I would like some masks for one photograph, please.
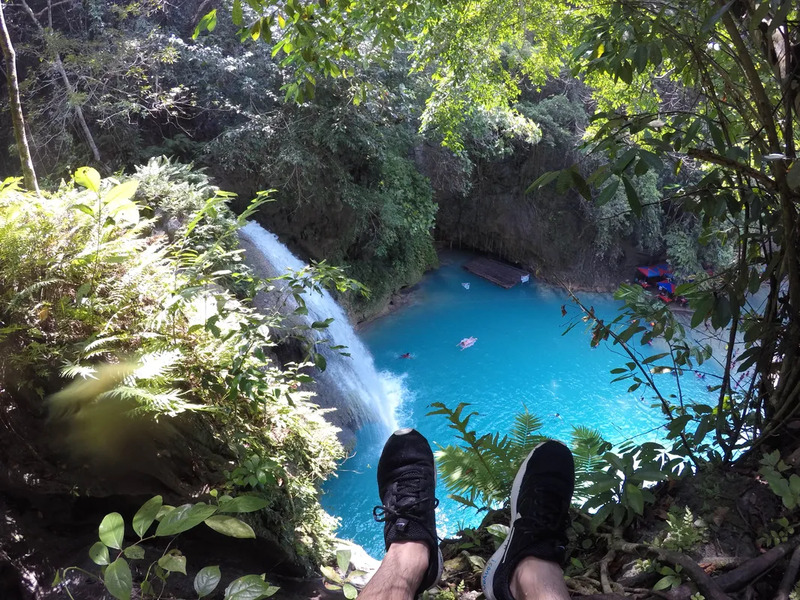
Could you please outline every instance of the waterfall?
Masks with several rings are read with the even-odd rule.
[[[303,295],[309,315],[302,317],[308,326],[313,322],[334,318],[326,330],[310,330],[320,343],[316,348],[326,359],[326,369],[314,376],[322,390],[336,390],[336,400],[330,403],[342,415],[334,415],[334,421],[340,426],[350,427],[353,431],[367,422],[377,422],[391,431],[397,428],[394,412],[395,408],[387,392],[386,383],[375,368],[373,359],[369,351],[357,335],[343,310],[328,292],[323,289],[322,293],[309,291]],[[248,263],[267,262],[273,272],[260,274],[267,276],[283,275],[288,269],[296,271],[307,266],[272,234],[253,221],[240,230],[240,238],[254,248],[261,257],[252,257],[248,251]],[[338,345],[347,346],[343,351],[351,356],[345,356],[329,347]],[[259,270],[268,270],[265,265]],[[259,269],[256,263],[253,268]],[[264,261],[253,260],[259,258]]]

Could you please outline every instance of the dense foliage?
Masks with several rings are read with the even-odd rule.
[[[245,198],[272,187],[279,202],[236,209],[262,220],[307,257],[330,260],[374,288],[371,310],[436,262],[432,230],[443,240],[494,253],[558,280],[572,265],[616,279],[636,259],[669,259],[692,314],[684,319],[636,286],[621,286],[622,314],[605,322],[575,296],[578,322],[590,323],[591,343],[614,342],[626,357],[612,373],[633,392],[648,387],[667,422],[669,449],[647,445],[613,449],[591,431],[577,431],[574,447],[584,476],[579,485],[595,526],[608,519],[616,536],[656,499],[645,484],[686,472],[761,456],[760,473],[788,510],[797,505],[800,482],[780,456],[800,415],[800,164],[796,152],[800,122],[800,18],[796,4],[769,0],[581,3],[492,0],[478,2],[235,0],[212,10],[202,1],[183,4],[21,0],[1,13],[20,53],[21,96],[28,115],[34,161],[51,182],[70,178],[74,165],[90,163],[108,173],[165,152],[196,160]],[[10,180],[0,189],[3,315],[4,381],[37,401],[61,386],[54,373],[84,381],[52,398],[54,416],[75,423],[69,445],[80,456],[121,443],[120,425],[98,408],[112,399],[151,425],[186,413],[214,426],[237,463],[225,477],[228,490],[254,492],[269,500],[266,525],[297,551],[324,554],[330,525],[316,500],[316,483],[330,472],[340,450],[320,413],[300,390],[299,364],[278,367],[266,352],[274,319],[251,310],[249,300],[264,284],[249,276],[236,251],[234,219],[207,180],[178,166],[153,161],[132,180],[101,180],[94,169],[81,169],[71,183],[44,197],[29,195]],[[536,440],[536,419],[523,414],[508,437],[470,432],[463,408],[434,407],[449,418],[466,446],[442,450],[442,462],[453,490],[468,506],[489,506],[503,498],[514,466]],[[715,332],[725,352],[714,405],[660,393],[652,374],[668,370],[686,374],[701,367],[711,350],[692,341],[690,327]],[[672,547],[686,546],[689,514],[671,514]],[[661,339],[668,351],[645,358],[635,343]],[[789,521],[764,533],[778,547],[790,528]],[[678,564],[657,585],[679,586]]]
[[[128,449],[151,439],[163,447],[179,446],[185,435],[175,418],[194,412],[193,430],[208,430],[231,461],[231,472],[196,484],[254,493],[266,501],[260,525],[292,553],[318,560],[328,552],[334,521],[320,509],[317,484],[330,473],[343,453],[334,432],[301,384],[309,378],[298,371],[303,365],[281,365],[268,353],[274,342],[270,329],[280,323],[280,315],[260,314],[251,307],[252,296],[269,285],[253,277],[241,261],[236,234],[238,223],[225,206],[226,196],[210,185],[206,177],[183,166],[155,159],[131,178],[101,180],[94,169],[80,169],[71,183],[42,199],[21,191],[15,180],[7,180],[0,192],[0,279],[5,308],[2,315],[2,375],[5,387],[29,403],[46,407],[65,433],[64,446],[73,459],[129,467]]]

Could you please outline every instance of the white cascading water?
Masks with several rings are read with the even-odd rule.
[[[308,311],[308,323],[334,318],[327,329],[313,332],[319,340],[329,340],[319,344],[317,350],[326,358],[327,366],[319,379],[326,385],[333,385],[351,405],[349,409],[360,417],[361,422],[378,422],[391,431],[397,428],[395,416],[395,394],[387,393],[386,382],[376,370],[372,355],[357,335],[344,312],[328,292],[305,292],[304,297]],[[279,241],[276,235],[268,231],[255,222],[250,222],[240,231],[255,246],[269,264],[279,273],[285,273],[288,269],[298,271],[307,265],[291,253],[288,248]],[[350,356],[344,356],[329,347],[338,345],[347,346],[342,352],[348,352]]]

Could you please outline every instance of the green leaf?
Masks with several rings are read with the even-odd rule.
[[[186,575],[186,557],[180,554],[179,550],[171,550],[170,552],[163,556],[158,561],[158,565],[166,571],[171,572],[177,572]]]
[[[89,550],[89,556],[94,563],[102,566],[110,564],[110,558],[107,546],[101,542],[97,541]]]
[[[664,353],[660,353],[652,355],[642,360],[642,364],[649,364],[661,359],[669,355],[669,354],[670,353],[666,352]]]
[[[348,600],[352,600],[356,598],[358,594],[357,589],[353,585],[349,583],[344,583],[342,590],[344,595]]]
[[[254,532],[250,525],[235,517],[227,515],[215,515],[208,518],[204,521],[207,526],[216,531],[224,535],[237,538],[249,538],[253,539],[256,537]]]
[[[545,173],[538,178],[527,188],[525,194],[530,193],[543,186],[548,184],[557,178],[558,178],[562,171],[551,171]]]
[[[611,514],[615,506],[618,506],[613,502],[609,502],[600,507],[597,511],[592,517],[591,521],[592,527],[596,528],[601,524],[606,521]]]
[[[93,168],[89,167],[80,167],[74,173],[73,178],[77,184],[82,186],[98,194],[100,188],[101,180],[99,172]]]
[[[132,179],[113,187],[104,195],[104,200],[110,207],[112,204],[130,200],[135,195],[139,182]]]
[[[124,549],[123,553],[125,557],[134,560],[140,560],[144,558],[145,554],[145,550],[140,546],[136,545],[132,545]]]
[[[104,584],[110,594],[119,600],[130,600],[132,589],[132,578],[130,569],[128,563],[122,558],[118,558],[110,565],[106,569],[104,577]]]
[[[134,530],[141,539],[155,520],[162,506],[162,496],[158,495],[152,498],[143,504],[133,517],[132,524]]]
[[[642,211],[642,206],[638,196],[638,194],[628,177],[622,174],[621,178],[623,182],[628,202],[632,211],[637,217],[641,217]]]
[[[648,46],[641,44],[636,47],[634,55],[634,64],[636,68],[637,72],[642,73],[646,69],[649,57],[649,51]]]
[[[730,301],[726,296],[718,296],[715,301],[711,316],[711,320],[712,326],[716,329],[720,329],[726,326],[730,322],[732,315]]]
[[[73,208],[91,216],[94,217],[95,213],[93,209],[87,205],[85,204],[76,204],[71,207]]]
[[[119,513],[114,512],[105,516],[99,527],[99,535],[100,541],[110,548],[121,549],[122,543],[124,536],[124,521],[122,517]]]
[[[635,485],[629,483],[625,485],[625,493],[629,506],[639,515],[643,515],[644,506],[644,502],[641,489]]]
[[[617,191],[619,187],[619,180],[615,180],[611,182],[611,183],[604,187],[597,199],[596,203],[598,206],[602,206],[606,204],[613,198]]]
[[[509,526],[502,524],[497,523],[487,527],[487,531],[494,537],[498,544],[503,542],[508,536],[510,530]]]
[[[241,0],[234,0],[232,11],[232,21],[237,27],[241,27],[243,18],[243,14],[242,9]]]
[[[578,171],[577,168],[574,168],[569,170],[572,180],[573,184],[578,191],[587,201],[591,202],[592,198],[591,195],[591,191],[585,180],[582,176]]]
[[[173,509],[165,514],[158,526],[155,535],[158,536],[170,536],[179,534],[192,528],[201,523],[211,516],[216,512],[217,507],[207,505],[203,503],[198,503],[193,505],[189,504],[182,505]]]
[[[203,30],[213,31],[216,27],[217,21],[216,8],[202,17],[200,21],[193,32],[192,39],[196,39]]]
[[[219,566],[207,566],[200,570],[195,577],[193,585],[195,590],[199,599],[212,593],[218,585],[221,579],[221,574]]]
[[[320,570],[324,577],[334,583],[341,584],[343,581],[342,577],[339,575],[333,567],[326,565],[320,566]]]
[[[280,589],[265,582],[259,575],[246,575],[235,580],[225,589],[224,600],[257,600],[274,595]]]
[[[223,513],[246,513],[258,511],[268,506],[269,502],[265,499],[259,496],[245,495],[221,502],[219,507],[218,512]]]
[[[709,292],[701,296],[694,302],[692,304],[695,310],[691,320],[691,327],[694,328],[698,327],[707,317],[711,310],[714,304],[714,297],[712,293]]]
[[[666,480],[669,478],[668,474],[664,473],[660,470],[643,468],[639,469],[635,472],[635,477],[640,480],[645,481],[661,481]]]
[[[347,549],[341,549],[336,552],[337,565],[339,569],[342,573],[346,573],[350,565],[351,554],[351,550]]]

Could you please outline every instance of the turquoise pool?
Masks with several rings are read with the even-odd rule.
[[[545,422],[543,434],[567,441],[573,424],[596,428],[614,444],[635,437],[638,441],[657,440],[663,436],[660,410],[651,407],[652,399],[647,392],[626,393],[629,383],[611,383],[610,370],[626,362],[619,349],[608,343],[591,349],[586,328],[581,324],[562,336],[570,317],[578,313],[561,290],[532,281],[506,290],[463,271],[464,257],[458,257],[424,278],[413,304],[372,324],[360,333],[373,355],[390,397],[398,401],[397,420],[400,425],[415,427],[428,437],[434,447],[456,441],[443,416],[426,416],[431,402],[442,402],[452,407],[468,401],[479,415],[470,422],[478,432],[507,431],[514,415],[526,407]],[[379,502],[374,475],[386,433],[375,426],[361,431],[352,457],[343,463],[339,476],[326,484],[323,505],[342,521],[339,536],[354,540],[379,559],[383,554],[382,526],[372,520],[372,508]],[[475,525],[481,516],[447,498],[443,486],[437,492],[441,502],[436,518],[440,536],[453,534],[463,525]],[[585,304],[594,306],[598,314],[614,316],[618,304],[610,295],[580,294]],[[685,395],[698,399],[707,399],[706,382],[688,374],[680,381]],[[667,392],[675,388],[674,375],[658,375]],[[478,339],[471,348],[459,349],[459,341],[472,336]],[[565,303],[570,314],[562,318],[561,308]],[[650,352],[660,351],[655,343]],[[412,358],[399,358],[409,352]]]

